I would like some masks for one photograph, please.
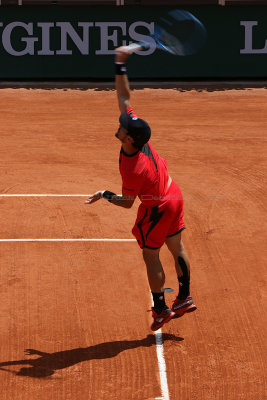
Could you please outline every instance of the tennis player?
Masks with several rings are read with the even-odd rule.
[[[152,311],[153,322],[151,326],[152,331],[156,331],[173,318],[182,316],[186,313],[194,311],[196,307],[190,294],[190,262],[181,238],[181,233],[185,228],[183,220],[183,200],[181,192],[178,186],[168,174],[165,160],[159,156],[150,143],[151,130],[147,122],[136,115],[130,104],[130,91],[128,79],[126,72],[126,61],[130,55],[139,49],[134,45],[120,47],[116,49],[115,66],[116,75],[115,80],[119,106],[121,113],[119,119],[119,127],[115,135],[120,142],[121,146],[119,164],[122,181],[122,196],[106,190],[97,192],[89,196],[85,203],[91,204],[102,198],[117,206],[131,208],[137,195],[141,202],[139,207],[136,221],[132,231],[143,253],[143,258],[146,265],[148,279],[153,298],[154,305]],[[160,250],[165,242],[174,259],[179,285],[179,290],[171,309],[165,303],[164,291],[165,275],[159,256]]]

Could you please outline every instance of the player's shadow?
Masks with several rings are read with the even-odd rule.
[[[123,351],[134,349],[140,347],[149,347],[155,345],[155,335],[150,334],[145,338],[140,340],[120,341],[108,342],[102,343],[85,348],[79,348],[52,353],[47,353],[32,349],[25,350],[25,353],[29,355],[38,355],[41,357],[14,361],[9,361],[0,363],[0,370],[8,371],[17,375],[38,378],[45,378],[53,375],[55,371],[66,368],[85,361],[89,361],[95,359],[102,359],[111,358],[116,356]],[[163,333],[162,336],[163,342],[168,341],[178,342],[184,339],[171,334]],[[30,367],[23,367],[17,372],[12,371],[3,367],[14,365],[30,365]]]

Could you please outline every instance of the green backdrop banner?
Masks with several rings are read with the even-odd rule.
[[[107,6],[67,6],[27,6],[23,7],[0,7],[0,78],[30,79],[35,78],[71,79],[110,78],[114,77],[114,50],[117,46],[131,42],[147,39],[154,29],[154,23],[159,23],[160,19],[176,7],[157,6],[153,7],[127,6],[123,7]],[[184,7],[203,23],[207,31],[207,41],[197,54],[186,56],[175,56],[155,49],[155,42],[151,39],[150,49],[134,55],[127,66],[130,78],[157,78],[161,79],[198,78],[267,78],[267,7],[263,6],[222,7],[214,6]]]

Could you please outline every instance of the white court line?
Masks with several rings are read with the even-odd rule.
[[[35,238],[22,238],[18,239],[0,239],[0,242],[75,242],[79,241],[92,242],[136,242],[136,239],[119,239],[99,238],[59,238],[55,239],[49,238],[39,238],[41,239]]]
[[[154,333],[156,341],[156,345],[158,362],[159,372],[160,376],[161,392],[161,397],[157,397],[156,399],[161,400],[169,400],[169,392],[167,379],[166,366],[164,355],[164,352],[162,334],[161,329],[158,330],[158,331]]]
[[[161,397],[156,397],[155,400],[169,400],[169,392],[167,379],[166,366],[164,355],[163,341],[161,328],[160,330],[159,328],[154,334],[156,343],[156,348],[157,354],[158,364],[160,379],[161,393]],[[151,298],[153,304],[153,298],[151,293]]]
[[[88,194],[0,194],[0,197],[88,197]]]
[[[158,365],[160,377],[161,397],[156,397],[155,400],[170,400],[169,396],[169,392],[167,379],[165,358],[164,357],[164,353],[162,333],[161,328],[158,331],[154,333],[155,336]],[[80,242],[78,241],[85,242],[135,242],[135,239],[119,239],[97,238],[81,238],[73,239],[69,238],[59,239],[37,239],[29,238],[27,239],[0,239],[0,242]],[[88,197],[88,194],[0,194],[0,197]]]
[[[164,356],[164,352],[162,334],[161,329],[154,333],[155,336],[158,364],[160,379],[161,392],[161,396],[154,399],[161,400],[169,400],[169,394],[167,378],[166,369],[166,365]],[[70,238],[58,239],[44,239],[46,238],[40,239],[28,238],[26,239],[0,239],[0,242],[79,242],[77,241],[84,242],[135,242],[135,239],[120,239],[98,238],[80,238],[74,239]]]
[[[162,334],[161,329],[154,333],[156,343],[156,347],[158,364],[160,379],[161,393],[161,397],[156,397],[155,400],[169,400],[169,394],[167,378],[166,369],[166,365],[164,356],[164,352]],[[77,241],[84,242],[135,242],[135,239],[121,239],[99,238],[80,238],[74,239],[76,238],[51,239],[53,238],[47,239],[44,238],[40,239],[29,238],[25,239],[0,239],[0,242],[79,242]]]

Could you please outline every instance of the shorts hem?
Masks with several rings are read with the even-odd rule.
[[[142,249],[145,248],[152,249],[156,250],[154,249],[159,249],[163,246],[154,247],[148,246],[145,245]]]
[[[174,236],[180,233],[184,230],[186,229],[186,227],[182,227],[182,228],[173,234],[165,236],[167,237],[165,238],[169,238]]]

